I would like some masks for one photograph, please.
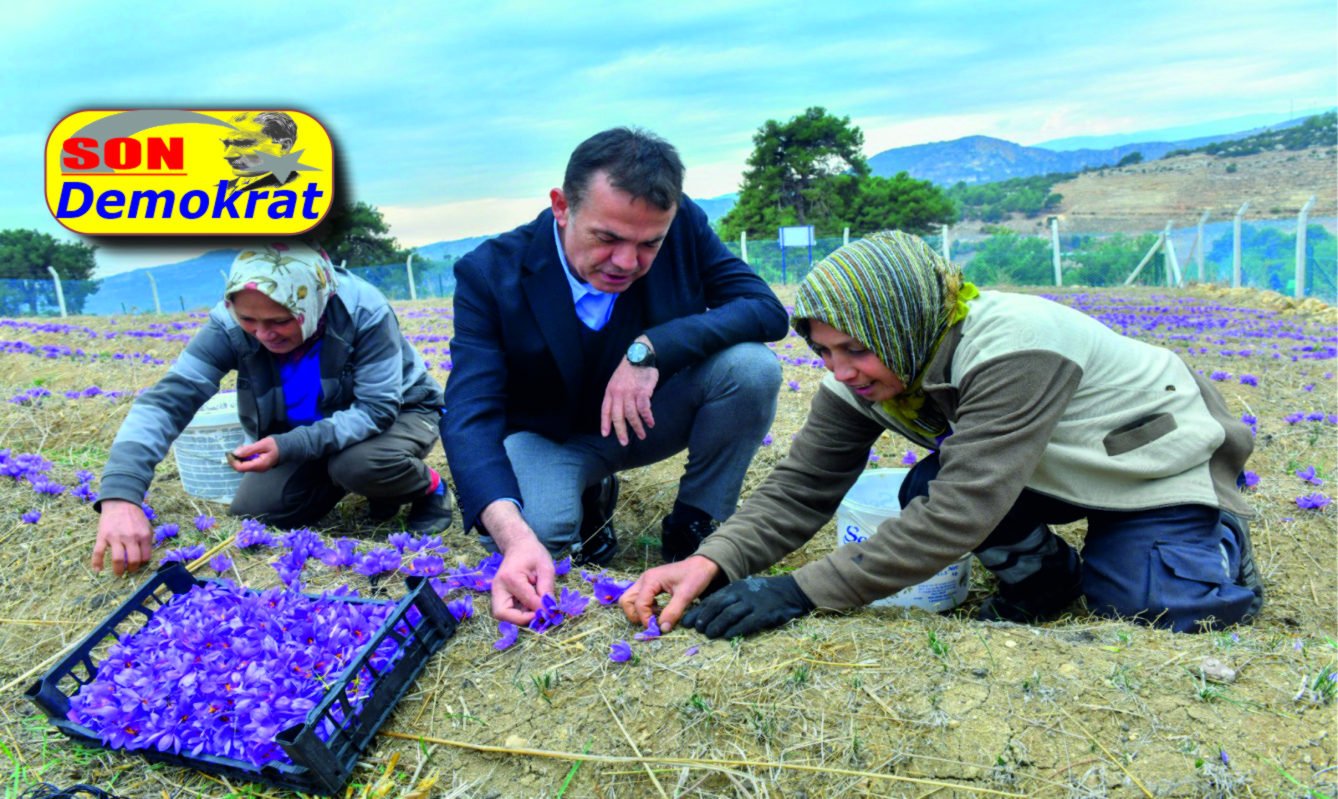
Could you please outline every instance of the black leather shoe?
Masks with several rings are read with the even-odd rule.
[[[442,494],[431,493],[412,502],[405,526],[407,531],[419,535],[436,535],[449,528],[453,520],[453,495],[448,489]]]
[[[586,489],[581,496],[583,516],[578,543],[571,548],[573,563],[582,566],[605,566],[617,555],[618,543],[612,523],[612,518],[619,492],[619,481],[617,475],[611,475],[599,483]]]
[[[380,500],[368,499],[367,512],[365,519],[369,524],[380,525],[390,521],[398,515],[401,505],[397,503]]]
[[[1010,585],[1000,581],[997,593],[983,602],[977,611],[975,618],[980,621],[1002,621],[1023,624],[1032,624],[1044,621],[1058,614],[1081,595],[1081,570],[1070,575],[1065,574],[1057,579],[1047,574],[1044,580],[1028,579],[1017,585]]]
[[[1240,551],[1240,560],[1237,584],[1252,591],[1255,595],[1255,599],[1239,622],[1247,623],[1253,620],[1262,608],[1265,597],[1263,582],[1253,558],[1252,546],[1248,524],[1229,512],[1223,511],[1220,520],[1235,533]]]
[[[679,523],[671,521],[672,516],[667,516],[662,521],[661,555],[665,563],[670,563],[680,561],[692,555],[706,538],[715,532],[719,525],[714,519],[701,519],[685,523]]]

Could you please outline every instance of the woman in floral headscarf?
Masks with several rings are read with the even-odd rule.
[[[648,571],[623,597],[622,606],[631,620],[647,622],[662,591],[674,595],[658,622],[662,629],[682,621],[711,637],[730,637],[774,626],[818,608],[850,609],[919,583],[970,551],[999,578],[999,591],[976,612],[979,619],[1030,622],[1053,616],[1084,595],[1090,610],[1189,632],[1250,620],[1262,607],[1263,595],[1243,517],[1253,516],[1235,483],[1253,446],[1249,428],[1230,416],[1214,387],[1167,350],[1122,337],[1090,317],[1044,298],[978,290],[920,239],[896,231],[881,233],[843,247],[816,267],[799,288],[792,324],[830,369],[788,456],[729,521],[687,560]],[[915,465],[901,486],[901,517],[882,522],[875,534],[782,577],[750,578],[804,544],[827,522],[865,467],[872,444],[889,429],[934,453]],[[1087,518],[1083,559],[1049,528]],[[693,598],[735,580],[690,611]]]
[[[422,461],[437,440],[443,393],[417,352],[402,336],[392,308],[376,288],[331,264],[324,252],[293,241],[247,244],[234,261],[221,302],[163,379],[137,400],[111,447],[97,504],[101,517],[92,565],[99,570],[108,548],[117,574],[148,561],[153,536],[140,503],[152,479],[154,467],[229,371],[237,371],[237,403],[241,425],[254,443],[243,445],[228,455],[232,468],[245,474],[230,507],[233,514],[260,519],[284,529],[315,523],[349,492],[369,497],[373,519],[386,520],[404,504],[412,504],[406,526],[418,533],[439,533],[452,522],[452,502],[441,476]]]

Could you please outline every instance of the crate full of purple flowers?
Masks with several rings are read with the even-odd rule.
[[[341,789],[356,761],[431,656],[453,635],[457,623],[425,577],[408,578],[408,594],[397,602],[360,598],[344,589],[316,597],[279,589],[256,591],[240,589],[229,580],[198,579],[177,563],[162,569],[26,693],[64,735],[88,746],[137,752],[149,760],[325,796]]]

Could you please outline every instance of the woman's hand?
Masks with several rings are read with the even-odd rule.
[[[751,577],[732,583],[713,595],[689,613],[684,620],[684,625],[690,627],[712,639],[731,638],[773,628],[813,611],[815,607],[790,574],[774,577]]]
[[[272,437],[267,437],[254,443],[242,445],[234,450],[228,461],[234,470],[240,472],[251,472],[262,473],[278,465],[279,455],[278,445]]]
[[[127,573],[136,571],[151,560],[153,533],[142,507],[134,503],[122,500],[108,499],[101,502],[101,512],[96,541],[91,560],[91,567],[98,572],[102,572],[104,564],[104,553],[109,549],[114,574],[119,577]]]
[[[705,591],[720,572],[720,567],[707,557],[694,555],[682,561],[653,568],[645,572],[620,598],[619,605],[631,623],[647,625],[651,616],[658,614],[657,624],[664,633],[672,630],[692,602]],[[656,600],[661,593],[670,593],[671,599],[667,607],[660,613]]]

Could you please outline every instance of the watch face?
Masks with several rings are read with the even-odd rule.
[[[650,350],[644,343],[638,342],[634,342],[629,348],[627,352],[628,361],[633,364],[638,364],[644,361],[649,354]]]

